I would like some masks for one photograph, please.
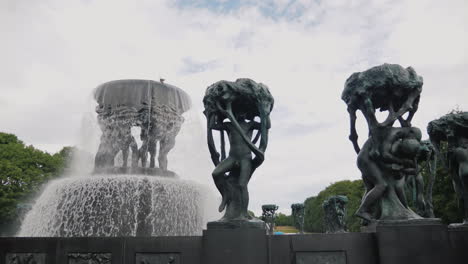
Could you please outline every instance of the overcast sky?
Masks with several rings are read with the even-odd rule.
[[[166,78],[168,82],[184,89],[192,96],[195,113],[202,113],[202,96],[207,86],[219,80],[234,80],[241,77],[247,77],[267,85],[275,98],[270,143],[264,164],[256,171],[249,185],[251,196],[250,208],[259,214],[262,203],[277,203],[283,212],[290,214],[290,204],[303,201],[335,181],[360,179],[360,173],[355,165],[356,155],[348,138],[348,118],[345,104],[340,98],[344,82],[351,74],[386,62],[411,66],[425,79],[419,111],[414,118],[414,125],[425,131],[427,123],[457,107],[468,110],[468,36],[468,0],[410,0],[369,1],[365,0],[261,0],[210,1],[204,0],[149,1],[119,0],[1,0],[0,5],[0,131],[14,133],[27,143],[52,153],[67,145],[76,145],[80,138],[83,116],[92,113],[95,105],[91,96],[93,88],[106,81],[131,78],[153,79]],[[204,172],[196,175],[212,187],[210,172],[213,168],[204,141],[205,120],[201,114],[192,114],[191,133],[200,147],[197,158],[207,164]],[[361,139],[367,137],[363,117],[359,118]],[[194,175],[181,175],[188,179]]]

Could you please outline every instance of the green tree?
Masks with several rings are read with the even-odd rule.
[[[293,220],[291,215],[286,215],[282,213],[278,213],[276,216],[275,221],[274,221],[276,226],[294,226]]]
[[[65,157],[59,153],[52,155],[36,149],[31,146],[27,146],[14,135],[0,132],[0,233],[11,234],[17,227],[17,208],[18,204],[27,200],[39,190],[42,184],[51,179],[58,176],[63,169]]]
[[[349,231],[356,232],[360,230],[360,219],[353,215],[359,206],[364,190],[362,180],[358,180],[352,181],[346,180],[334,183],[330,185],[316,196],[307,198],[305,202],[305,210],[304,229],[308,232],[324,232],[324,227],[323,223],[324,215],[322,204],[324,200],[331,196],[338,195],[343,195],[347,196],[349,200],[346,206],[347,212],[347,227]]]

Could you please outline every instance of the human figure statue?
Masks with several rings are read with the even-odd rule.
[[[140,137],[142,141],[142,144],[139,150],[139,158],[141,161],[142,167],[146,168],[147,158],[148,160],[147,154],[150,153],[150,161],[149,168],[155,168],[155,164],[157,149],[157,145],[159,145],[158,162],[160,170],[166,171],[168,167],[168,161],[167,156],[171,149],[172,150],[176,143],[175,139],[181,128],[184,118],[163,107],[159,107],[152,110],[155,112],[150,120],[146,120],[142,121]]]
[[[305,212],[305,208],[303,203],[296,203],[291,205],[292,213],[292,215],[295,227],[298,229],[300,234],[303,234],[304,232],[304,224]]]
[[[464,218],[462,223],[452,224],[449,227],[458,228],[468,228],[468,112],[455,111],[430,122],[427,129],[430,139],[439,155],[448,169],[452,177],[453,184],[455,191],[463,202],[464,206]],[[446,144],[446,150],[442,150],[441,146],[444,141]]]
[[[351,130],[350,139],[356,152],[358,153],[357,164],[361,172],[366,191],[356,215],[364,219],[366,224],[373,220],[401,220],[420,219],[423,218],[409,208],[404,189],[407,177],[417,177],[418,171],[417,159],[424,147],[421,143],[421,134],[420,130],[411,126],[411,122],[418,107],[423,81],[411,67],[406,68],[393,64],[384,64],[362,72],[353,74],[347,79],[342,96],[347,105],[351,123]],[[369,137],[361,149],[357,141],[358,136],[355,129],[356,115],[357,109],[362,112],[367,122],[369,130]],[[375,110],[388,111],[388,117],[380,123],[375,116]],[[400,123],[400,127],[393,127],[396,121]]]
[[[112,81],[102,84],[95,89],[94,97],[97,103],[96,110],[98,122],[102,132],[98,149],[95,158],[95,173],[143,173],[149,175],[175,176],[176,174],[168,170],[168,154],[175,146],[176,137],[179,132],[184,121],[183,113],[191,109],[191,101],[189,96],[181,89],[164,82],[163,78],[160,82],[149,80],[141,80],[131,79]],[[140,128],[140,138],[143,144],[139,147],[132,133],[133,127]],[[130,152],[131,150],[131,169],[127,169]],[[122,162],[114,160],[121,152]],[[156,169],[156,157],[160,167]]]
[[[262,220],[264,220],[266,224],[266,228],[267,232],[269,235],[273,235],[274,233],[275,222],[276,216],[276,212],[279,207],[277,205],[271,204],[267,204],[269,205],[262,205]]]
[[[123,162],[122,167],[126,168],[128,164],[129,149],[130,149],[132,153],[131,160],[131,167],[135,167],[137,166],[138,158],[138,147],[135,138],[132,136],[131,131],[131,124],[130,122],[126,122],[124,121],[118,128],[118,137],[117,135],[118,140],[117,143],[122,153]]]
[[[435,150],[432,144],[429,140],[425,140],[421,142],[422,146],[417,156],[417,167],[416,174],[408,174],[406,178],[406,186],[412,194],[412,199],[416,207],[418,214],[424,217],[431,218],[435,217],[433,210],[432,195],[432,191],[433,185],[435,181],[437,161]],[[422,174],[423,169],[427,171],[429,176],[427,184],[425,189],[424,180]]]
[[[222,197],[219,212],[226,210],[224,217],[215,224],[235,220],[256,221],[248,213],[249,195],[247,185],[253,173],[264,161],[264,152],[268,143],[268,131],[270,127],[269,115],[273,106],[273,98],[269,92],[268,88],[249,79],[239,79],[234,82],[220,81],[208,87],[204,98],[205,114],[207,118],[208,136],[208,145],[213,162],[216,167],[211,175]],[[212,132],[213,130],[220,131],[220,141],[221,155],[217,151]],[[225,151],[225,132],[227,133],[229,142],[229,152],[227,157]],[[256,136],[252,139],[255,130],[257,130]],[[259,119],[258,123],[255,118]]]
[[[421,132],[418,128],[410,127],[392,127],[388,128],[375,129],[373,135],[379,144],[376,149],[381,155],[379,159],[375,159],[371,157],[372,147],[372,141],[368,140],[364,145],[358,156],[357,164],[362,173],[363,181],[366,187],[366,192],[363,198],[360,206],[356,213],[357,216],[369,221],[373,218],[373,212],[371,212],[375,203],[383,198],[384,192],[388,194],[388,199],[382,199],[382,210],[385,210],[384,214],[392,218],[418,218],[416,214],[410,210],[408,204],[404,189],[407,177],[416,177],[416,162],[410,158],[415,157],[420,149]]]
[[[332,196],[326,199],[322,204],[324,211],[324,225],[326,233],[342,233],[346,232],[346,205],[348,202],[348,197],[341,195],[335,195],[337,196]]]
[[[225,173],[232,172],[235,170],[239,170],[238,185],[239,191],[244,202],[243,207],[247,207],[249,198],[247,188],[248,182],[253,171],[252,160],[252,150],[243,138],[243,136],[247,136],[248,140],[252,138],[253,130],[260,130],[260,123],[253,121],[246,122],[244,113],[235,113],[234,117],[241,129],[240,131],[230,122],[224,122],[220,124],[215,124],[211,127],[213,129],[227,132],[231,146],[228,157],[220,162],[216,167],[212,174],[215,183],[223,180]],[[232,111],[231,103],[228,103],[226,110],[221,107],[218,109],[224,114],[228,115],[228,110]],[[222,212],[226,206],[227,201],[227,197],[225,196],[218,210]]]
[[[97,153],[95,157],[95,168],[102,168],[106,169],[114,166],[114,159],[118,152],[120,148],[118,143],[119,133],[117,128],[115,125],[115,121],[113,118],[105,116],[102,117],[98,116],[98,123],[101,129],[102,133],[100,142]]]
[[[154,135],[155,125],[151,124],[145,124],[141,126],[140,139],[142,142],[142,144],[139,150],[139,160],[141,160],[141,165],[143,168],[147,168],[148,152],[150,155],[150,163],[149,167],[154,169],[155,165],[156,145],[156,138],[152,135]]]

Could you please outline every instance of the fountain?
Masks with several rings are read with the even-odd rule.
[[[78,174],[50,182],[26,216],[18,238],[0,238],[0,263],[64,263],[75,264],[98,263],[160,264],[165,263],[205,264],[328,263],[369,264],[466,263],[468,234],[465,224],[454,225],[449,229],[437,219],[421,217],[409,207],[404,192],[405,178],[413,178],[418,185],[418,162],[428,160],[436,154],[440,143],[448,141],[450,164],[462,169],[453,172],[454,180],[465,178],[467,113],[460,113],[433,121],[428,131],[435,148],[434,153],[422,142],[420,130],[410,124],[418,107],[423,79],[410,67],[385,64],[353,75],[347,80],[342,99],[346,102],[350,116],[351,139],[367,192],[357,213],[367,225],[359,232],[345,232],[344,207],[347,199],[342,196],[332,197],[323,203],[329,226],[326,234],[271,235],[276,207],[273,203],[262,207],[268,226],[248,213],[249,195],[247,186],[256,169],[264,162],[271,124],[270,116],[274,101],[267,87],[250,79],[239,79],[234,82],[220,81],[208,87],[204,99],[208,149],[215,168],[211,174],[222,199],[209,199],[205,186],[179,178],[175,171],[183,171],[182,175],[210,175],[198,170],[201,163],[192,161],[199,155],[186,153],[192,148],[199,153],[206,148],[188,146],[181,136],[187,133],[192,137],[198,128],[182,125],[187,118],[186,112],[190,107],[190,99],[182,90],[161,82],[141,80],[123,80],[106,83],[96,88],[97,118],[102,133],[94,162],[94,172],[86,173],[83,165]],[[356,129],[356,113],[362,111],[369,126],[369,137],[361,149],[358,143]],[[216,208],[210,202],[218,203],[218,212],[226,211],[221,219],[207,223],[205,208]],[[304,226],[304,204],[293,204],[292,209],[299,226]],[[374,114],[377,109],[389,111],[386,121],[379,122]],[[181,150],[188,156],[174,158],[169,163],[168,154],[174,146],[171,156]],[[157,144],[159,146],[158,163],[156,167]],[[178,145],[174,148],[179,129]],[[184,163],[182,168],[176,167],[177,163]],[[134,137],[138,132],[141,143]]]
[[[40,236],[69,237],[98,236],[102,237],[125,236],[175,236],[200,234],[205,222],[203,205],[207,190],[202,185],[180,179],[176,173],[168,169],[168,153],[175,145],[175,141],[184,121],[183,113],[190,109],[191,103],[189,96],[181,89],[165,83],[148,80],[119,80],[105,83],[97,87],[94,94],[97,105],[96,110],[98,123],[102,133],[99,146],[95,157],[94,172],[84,177],[73,176],[57,180],[50,183],[36,202],[33,208],[26,216],[18,236]],[[131,132],[136,128],[140,130],[141,147]],[[155,164],[157,145],[159,145],[158,161],[159,167]]]

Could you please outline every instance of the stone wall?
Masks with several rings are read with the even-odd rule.
[[[468,259],[468,230],[450,231],[445,228],[431,228],[424,230],[419,227],[399,227],[394,230],[386,227],[376,232],[364,233],[317,234],[293,235],[267,235],[261,230],[205,230],[203,236],[183,237],[153,237],[143,238],[127,237],[105,238],[0,238],[0,264],[24,263],[49,264],[111,264],[218,264],[353,264],[381,264],[393,263],[397,264],[463,263]]]

